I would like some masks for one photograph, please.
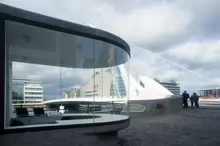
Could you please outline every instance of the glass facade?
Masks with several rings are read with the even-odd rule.
[[[12,104],[17,104],[17,105],[21,104],[30,103],[42,103],[43,99],[43,87],[41,87],[41,83],[37,83],[29,80],[27,79],[19,78],[16,78],[12,79]]]
[[[6,33],[6,44],[8,64],[6,69],[9,73],[7,76],[7,84],[13,83],[9,88],[6,98],[7,117],[6,128],[10,127],[13,128],[19,127],[26,128],[31,126],[42,125],[46,126],[51,124],[55,125],[69,125],[86,124],[108,122],[112,122],[129,119],[129,110],[123,108],[127,107],[129,96],[129,56],[128,52],[116,45],[103,41],[75,35],[62,32],[11,21],[5,21]],[[37,81],[27,85],[23,82],[13,82],[13,78],[15,76],[22,76],[31,80]],[[39,117],[35,112],[36,107],[43,109],[44,114]],[[24,112],[27,108],[32,110]],[[79,114],[82,114],[79,120]],[[19,100],[24,102],[18,103]],[[16,99],[16,104],[13,103]]]
[[[121,97],[122,98],[126,96],[127,95],[126,92],[127,94],[126,90],[124,80],[122,77],[121,71],[120,71],[119,67],[116,67],[115,70],[111,71],[114,72],[113,81],[112,79],[111,85],[111,89],[110,87],[111,92],[110,95],[113,96]]]
[[[12,102],[15,103],[24,103],[24,82],[18,81],[13,81],[12,84]]]

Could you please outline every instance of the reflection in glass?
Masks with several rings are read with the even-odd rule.
[[[24,87],[24,83],[22,82],[17,81],[13,81],[12,86],[12,102],[15,103],[24,103],[24,89],[23,91]]]
[[[8,111],[6,114],[10,122],[5,125],[15,127],[20,126],[24,127],[32,125],[35,126],[45,124],[69,125],[99,122],[108,122],[112,120],[119,120],[128,119],[127,110],[123,109],[128,102],[129,92],[129,63],[128,61],[129,57],[126,51],[114,45],[101,41],[46,29],[28,25],[15,22],[6,21],[6,47],[9,51],[7,55],[9,56],[9,64],[13,64],[9,68],[8,83],[11,83],[10,90],[6,99]]]
[[[12,103],[16,104],[17,103],[43,103],[43,88],[40,82],[37,82],[31,81],[27,79],[21,78],[17,78],[13,77],[12,84]]]

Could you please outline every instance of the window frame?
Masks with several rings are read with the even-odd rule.
[[[6,53],[6,46],[5,27],[6,21],[18,22],[29,25],[47,29],[65,33],[75,35],[81,36],[92,39],[101,41],[112,44],[116,46],[125,51],[130,58],[130,47],[125,41],[118,37],[110,33],[104,31],[89,27],[77,24],[46,16],[27,11],[2,4],[0,4],[0,61],[0,66],[2,70],[0,76],[0,92],[2,95],[0,99],[0,116],[4,118],[0,118],[0,135],[2,134],[19,133],[37,131],[53,130],[62,129],[76,128],[89,127],[109,125],[127,122],[131,120],[129,118],[125,120],[112,122],[102,123],[97,123],[77,125],[62,125],[50,126],[34,127],[14,129],[5,129],[6,111],[6,97],[8,93],[8,87],[4,84],[6,84],[6,78],[5,80],[7,74],[6,63],[8,60]]]

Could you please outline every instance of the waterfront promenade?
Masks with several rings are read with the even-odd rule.
[[[159,115],[154,117],[142,117],[136,118],[131,120],[131,124],[129,128],[119,132],[119,138],[121,138],[121,145],[126,145],[130,146],[132,145],[139,146],[137,145],[148,146],[184,146],[188,145],[193,146],[220,146],[220,101],[211,102],[209,101],[202,101],[200,109],[193,109],[189,108],[187,109],[183,109],[181,112],[163,115]]]

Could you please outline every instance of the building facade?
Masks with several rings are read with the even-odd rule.
[[[70,129],[76,134],[80,133],[82,135],[105,133],[116,134],[120,130],[128,127],[130,123],[129,110],[126,108],[126,115],[118,114],[114,112],[109,112],[105,114],[97,113],[92,115],[88,114],[80,113],[76,115],[72,115],[71,120],[69,115],[62,114],[62,119],[56,108],[52,111],[41,109],[31,109],[27,106],[18,107],[12,104],[12,99],[14,103],[18,101],[28,105],[35,103],[39,103],[43,102],[43,88],[40,83],[24,79],[13,79],[13,75],[17,74],[16,68],[11,63],[16,62],[34,65],[49,66],[49,71],[53,72],[52,66],[60,69],[60,74],[54,74],[53,77],[60,79],[60,86],[52,89],[56,93],[62,91],[61,83],[66,80],[61,77],[61,69],[84,69],[87,74],[87,69],[93,69],[93,70],[110,68],[124,64],[129,65],[130,53],[130,47],[127,42],[115,35],[100,29],[96,29],[86,26],[31,12],[6,5],[0,4],[0,33],[1,39],[0,43],[1,67],[2,72],[0,82],[1,80],[1,106],[0,131],[3,135],[1,140],[7,136],[7,140],[4,139],[3,146],[20,143],[22,145],[31,145],[25,139],[33,140],[34,143],[37,142],[41,145],[47,144],[49,140],[34,140],[37,131],[41,136],[49,132],[56,135],[60,130],[64,130],[64,136],[66,130]],[[103,77],[99,84],[91,84],[92,88],[101,88],[100,84],[104,86],[106,77]],[[30,75],[41,76],[45,73],[41,71],[35,71]],[[29,137],[20,138],[23,133],[28,133]],[[73,110],[84,107],[72,105]],[[59,104],[59,111],[63,111],[64,106]],[[99,91],[97,92],[102,95],[106,91]],[[54,142],[55,138],[51,138],[49,143]],[[13,142],[10,141],[16,137],[20,137]],[[61,141],[67,141],[66,136]],[[94,89],[89,88],[87,91],[92,90],[94,93]],[[49,112],[48,116],[42,116]],[[91,107],[88,106],[88,113]],[[124,101],[123,104],[129,104]],[[27,71],[26,67],[23,71]],[[12,98],[12,91],[14,96]],[[70,141],[73,143],[76,141]]]
[[[19,104],[38,103],[43,103],[43,88],[40,82],[37,82],[31,81],[27,79],[18,78],[14,78],[12,81],[12,103],[15,104]]]
[[[80,97],[92,97],[96,96],[103,97],[115,97],[122,98],[126,96],[126,89],[124,81],[120,70],[119,67],[115,67],[115,68],[106,69],[106,70],[100,72],[96,72],[92,77],[85,85],[81,86],[80,91]],[[103,80],[104,79],[106,80]]]
[[[206,98],[212,97],[215,98],[219,98],[220,96],[220,89],[214,88],[216,89],[210,89],[200,90],[199,93],[201,97]]]
[[[159,85],[160,84],[170,91],[172,93],[175,95],[180,95],[180,86],[178,85],[179,84],[174,81],[164,82],[166,81],[159,81]]]
[[[83,85],[80,88],[63,91],[63,98],[91,98],[98,97],[105,98],[126,99],[126,97],[130,96],[130,100],[144,99],[145,100],[154,99],[158,99],[168,97],[172,95],[176,95],[179,96],[180,94],[180,88],[178,84],[174,81],[166,82],[161,82],[158,80],[152,79],[148,77],[137,74],[138,75],[128,75],[131,77],[129,77],[128,76],[126,71],[124,67],[123,66],[119,66],[117,67],[111,68],[100,71],[96,71],[88,81]],[[129,78],[130,78],[131,82],[129,86],[129,87],[125,85],[127,84]],[[129,93],[128,89],[130,89]]]
[[[120,70],[119,67],[116,67],[114,70],[112,69],[105,71],[107,72],[109,72],[115,75],[113,77],[112,80],[110,90],[110,96],[125,97],[127,94],[125,84]]]
[[[75,98],[80,97],[80,89],[78,88],[71,88],[70,90],[66,90],[62,92],[63,96],[63,98]]]
[[[110,72],[106,72],[100,73],[101,72],[96,72],[92,77],[85,85],[81,86],[80,91],[80,96],[83,97],[90,97],[99,96],[101,97],[106,96],[110,96],[110,90],[111,84],[113,77],[111,73]],[[104,78],[105,80],[102,79]]]

